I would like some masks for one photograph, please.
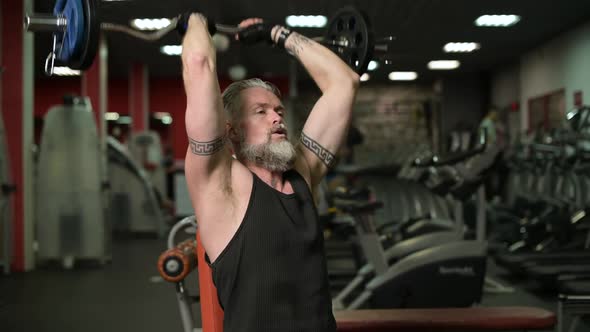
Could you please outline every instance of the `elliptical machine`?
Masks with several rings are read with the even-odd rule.
[[[460,234],[452,232],[439,232],[405,241],[385,251],[382,245],[372,217],[373,213],[382,206],[381,202],[369,202],[337,200],[335,204],[342,211],[353,216],[359,241],[369,263],[361,268],[354,279],[333,299],[334,310],[349,310],[367,307],[380,308],[465,307],[480,302],[481,298],[486,266],[486,244],[478,241],[463,241]],[[397,258],[397,262],[391,266],[389,262]]]

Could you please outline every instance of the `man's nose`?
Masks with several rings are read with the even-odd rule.
[[[272,123],[274,124],[279,123],[283,120],[282,119],[281,115],[277,112],[273,110],[271,113],[272,115]]]

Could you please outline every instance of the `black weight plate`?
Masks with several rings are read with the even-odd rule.
[[[356,72],[360,75],[366,71],[369,63],[372,60],[374,48],[374,34],[368,17],[365,13],[354,7],[348,6],[338,10],[329,21],[325,32],[324,39],[329,48],[342,58]],[[349,46],[345,46],[331,45],[333,41],[347,41]]]
[[[84,8],[85,20],[85,33],[83,46],[80,51],[79,56],[71,59],[67,64],[72,69],[86,70],[92,65],[98,49],[100,34],[100,18],[98,4],[98,0],[82,0]]]

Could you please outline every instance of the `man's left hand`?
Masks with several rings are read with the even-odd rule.
[[[239,33],[236,35],[236,39],[243,43],[250,45],[255,44],[261,42],[266,42],[272,45],[274,42],[272,38],[272,32],[274,25],[267,23],[263,22],[263,20],[258,18],[252,18],[243,21],[238,25],[241,29]]]

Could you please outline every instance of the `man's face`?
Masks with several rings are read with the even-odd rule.
[[[239,128],[236,128],[239,138],[237,149],[237,153],[240,159],[248,160],[273,171],[285,171],[291,167],[295,157],[295,152],[293,147],[288,140],[288,133],[284,123],[284,118],[285,110],[279,98],[269,91],[263,88],[250,88],[241,92],[241,106],[239,124]]]

